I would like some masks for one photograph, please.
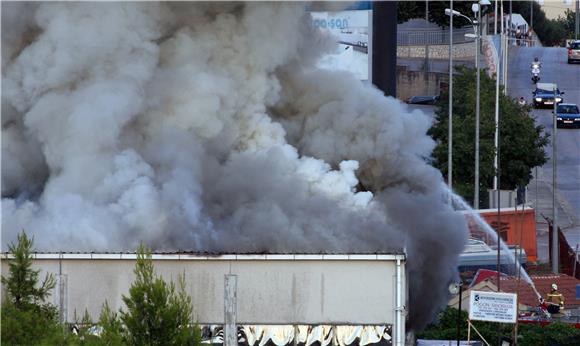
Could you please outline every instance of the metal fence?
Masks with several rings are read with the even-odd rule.
[[[445,45],[449,43],[449,32],[448,28],[443,30],[401,30],[397,32],[397,44],[401,46],[412,45],[410,46],[429,45]],[[469,38],[465,37],[465,34],[473,34],[473,27],[464,27],[464,28],[453,29],[453,43],[464,43],[473,41],[473,38]]]

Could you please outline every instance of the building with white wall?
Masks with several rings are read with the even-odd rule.
[[[212,256],[193,254],[152,254],[155,270],[167,281],[176,281],[179,275],[184,274],[187,289],[192,298],[194,306],[194,319],[203,325],[224,325],[227,333],[227,327],[266,325],[291,326],[326,326],[330,328],[341,326],[369,326],[382,327],[392,331],[393,344],[403,344],[405,332],[405,316],[407,297],[407,279],[405,275],[405,254],[319,254],[268,254],[252,255],[228,254]],[[58,283],[52,298],[61,311],[63,321],[74,323],[75,315],[81,316],[86,310],[94,321],[98,320],[102,306],[106,300],[113,310],[122,308],[122,295],[128,295],[128,290],[134,278],[135,254],[75,253],[35,254],[34,267],[41,270],[41,277],[46,273],[54,273]],[[2,274],[7,276],[9,255],[3,254]],[[345,329],[340,328],[345,338],[350,338]],[[340,332],[334,328],[334,336]]]

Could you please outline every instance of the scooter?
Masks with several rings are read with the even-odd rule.
[[[532,64],[531,69],[531,75],[532,75],[531,79],[534,84],[536,84],[540,79],[539,75],[540,73],[540,65],[538,64]]]

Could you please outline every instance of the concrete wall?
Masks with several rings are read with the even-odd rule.
[[[404,101],[412,96],[439,95],[442,84],[448,85],[448,69],[449,45],[432,45],[428,46],[397,46],[397,98]],[[473,68],[475,59],[475,43],[471,43],[454,44],[453,51],[454,66],[465,66]],[[479,57],[483,65],[485,61],[484,57]],[[426,52],[428,52],[428,58],[426,58]]]
[[[424,45],[420,46],[397,46],[397,58],[425,58],[427,52],[430,59],[440,59],[449,60],[449,45],[429,45],[427,46]],[[454,44],[452,53],[455,60],[464,60],[473,59],[475,55],[475,44],[471,42],[468,43]]]
[[[226,255],[215,257],[206,257],[187,255],[154,255],[155,269],[167,280],[176,280],[181,273],[185,273],[187,289],[193,298],[195,319],[201,324],[220,324],[224,322],[224,280],[226,274],[237,274],[237,323],[242,324],[369,324],[386,325],[395,323],[395,290],[396,258],[403,259],[404,255],[255,255]],[[52,299],[57,305],[61,302],[66,305],[61,309],[68,322],[74,322],[75,309],[79,320],[86,309],[95,321],[98,317],[105,299],[114,310],[122,306],[121,296],[128,293],[129,287],[134,278],[135,255],[103,254],[38,254],[33,266],[43,272],[50,272],[62,278],[63,287],[56,289]],[[8,262],[2,260],[2,274],[7,275]],[[405,302],[406,280],[403,289],[403,302]]]
[[[440,95],[441,84],[443,83],[447,84],[449,79],[447,73],[438,73],[432,72],[426,73],[422,71],[410,71],[403,67],[397,66],[397,98],[401,100],[406,100],[412,96],[429,95]]]

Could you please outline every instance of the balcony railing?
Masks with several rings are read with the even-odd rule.
[[[404,46],[435,45],[445,45],[449,43],[449,30],[448,29],[436,30],[399,30],[397,33],[397,42],[398,46]],[[469,38],[465,37],[465,34],[473,34],[473,27],[465,27],[463,28],[458,28],[453,30],[453,43],[461,43],[472,42],[474,38]]]

